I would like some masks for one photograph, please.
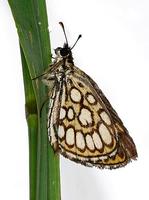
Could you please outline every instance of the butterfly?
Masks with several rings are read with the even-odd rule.
[[[74,45],[70,49],[68,42],[64,26],[62,22],[59,22],[63,30],[66,41],[63,47],[58,47],[55,51],[56,56],[53,62],[42,76],[43,83],[51,89],[52,84],[52,90],[49,94],[49,98],[48,127],[48,135],[50,143],[54,151],[59,153],[65,157],[71,160],[86,166],[94,166],[98,168],[107,168],[112,169],[124,166],[133,159],[137,159],[137,153],[135,145],[132,139],[115,110],[113,108],[97,84],[85,73],[74,65],[72,54],[72,49],[80,38],[80,34]]]

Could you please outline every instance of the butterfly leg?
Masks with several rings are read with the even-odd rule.
[[[49,101],[49,95],[43,102],[40,108],[40,116],[41,118],[43,108],[45,104]]]

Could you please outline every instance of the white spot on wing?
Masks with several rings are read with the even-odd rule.
[[[76,134],[76,144],[78,148],[83,150],[85,148],[85,144],[84,137],[82,133],[78,131]]]
[[[74,112],[72,108],[69,108],[68,111],[67,115],[70,120],[72,120],[74,117]]]
[[[86,136],[86,141],[87,145],[90,150],[94,150],[95,149],[92,137],[89,135]]]
[[[60,111],[60,119],[64,119],[66,115],[66,110],[63,108],[61,108]]]
[[[66,132],[66,141],[68,145],[73,145],[74,143],[74,129],[73,128],[69,128]]]
[[[63,138],[65,134],[65,131],[63,126],[61,124],[58,129],[58,136],[61,138]]]
[[[109,156],[111,157],[116,155],[117,151],[117,149],[115,149]]]
[[[71,97],[71,98],[74,102],[78,102],[77,103],[81,101],[81,95],[80,91],[75,88],[72,88],[70,93]]]
[[[103,161],[107,159],[109,157],[105,156],[101,156],[99,157],[101,161],[102,159]]]
[[[100,124],[99,129],[100,134],[103,140],[107,145],[111,143],[112,142],[112,138],[110,133],[106,126],[104,124]]]
[[[92,123],[93,121],[92,122],[92,117],[91,113],[88,109],[84,108],[83,109],[82,107],[81,112],[79,116],[79,119],[82,124],[86,126],[87,125]]]
[[[104,110],[100,115],[103,121],[108,125],[112,124],[111,123],[111,121],[108,115]]]
[[[96,148],[98,149],[102,149],[103,145],[99,135],[97,134],[99,133],[94,132],[92,138],[93,136],[93,140]]]
[[[91,94],[87,94],[87,99],[90,104],[94,104],[96,101],[93,95]]]

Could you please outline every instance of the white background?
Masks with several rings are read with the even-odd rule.
[[[62,200],[124,200],[128,199],[143,200],[148,200],[149,160],[149,83],[149,4],[148,0],[106,0],[108,1],[100,0],[84,1],[76,0],[72,1],[68,0],[48,0],[47,5],[51,35],[52,47],[55,48],[64,43],[64,36],[58,22],[63,21],[65,25],[70,44],[72,45],[80,32],[83,36],[73,51],[76,66],[78,66],[91,76],[98,84],[119,114],[134,140],[136,144],[139,156],[138,161],[131,163],[124,168],[113,170],[101,170],[94,168],[88,168],[81,166],[63,158],[61,160]],[[24,95],[20,55],[17,35],[12,15],[6,0],[2,0],[0,3],[0,67],[1,72],[0,77],[0,180],[0,199],[24,200],[28,200],[28,137],[24,106]]]

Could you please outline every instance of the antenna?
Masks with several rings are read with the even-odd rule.
[[[64,24],[61,22],[58,23],[61,25],[61,26],[63,30],[66,41],[66,44],[68,44],[68,40],[66,34]]]
[[[73,46],[72,45],[71,50],[74,48],[78,41],[82,36],[81,34],[80,34],[77,39]]]
[[[64,35],[66,40],[66,44],[68,44],[68,40],[66,35],[65,28],[63,22],[59,22],[59,23],[61,26],[63,30]],[[81,34],[80,34],[77,39],[73,46],[72,46],[70,50],[72,50],[74,48],[78,41],[82,36]]]

